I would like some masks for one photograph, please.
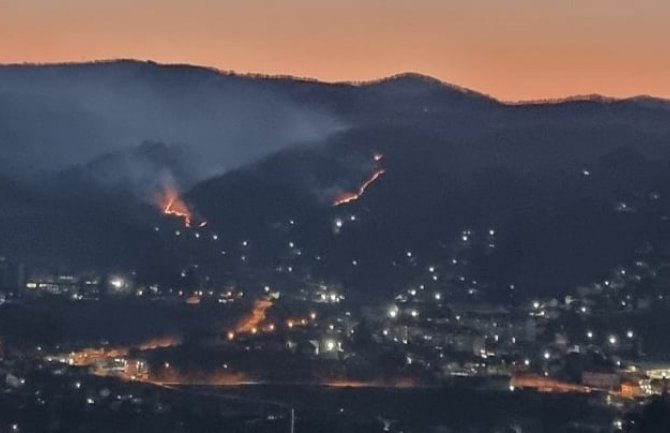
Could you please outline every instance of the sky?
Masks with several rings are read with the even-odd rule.
[[[122,58],[131,58],[168,63],[190,63],[233,71],[302,76],[328,81],[369,80],[408,71],[423,73],[509,101],[552,98],[596,93],[620,97],[644,94],[670,98],[670,1],[666,0],[5,0],[0,0],[0,63],[83,61]]]

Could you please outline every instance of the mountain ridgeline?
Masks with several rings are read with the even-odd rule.
[[[620,100],[592,97],[542,103],[509,104],[420,75],[405,74],[375,82],[329,84],[299,79],[233,75],[196,67],[122,61],[89,64],[0,66],[0,254],[31,263],[47,263],[52,256],[70,268],[134,269],[149,282],[158,279],[177,286],[179,269],[197,264],[201,284],[240,282],[248,275],[297,281],[340,282],[349,296],[370,299],[395,292],[409,284],[423,284],[495,299],[523,299],[539,292],[560,294],[607,276],[611,270],[641,260],[659,262],[670,260],[670,115],[667,102],[645,97]],[[166,187],[177,188],[187,204],[209,223],[206,228],[185,230],[155,207],[155,195]],[[336,196],[353,192],[375,171],[381,172],[356,200],[333,207]],[[427,278],[426,268],[436,267],[436,278]]]

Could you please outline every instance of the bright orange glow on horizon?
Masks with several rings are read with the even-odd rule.
[[[670,3],[666,0],[587,0],[576,2],[521,0],[285,0],[281,1],[257,0],[195,0],[188,2],[176,0],[0,0],[0,63],[82,61],[119,58],[149,59],[164,63],[189,63],[236,71],[303,76],[327,81],[370,80],[407,71],[420,72],[506,100],[553,98],[595,93],[619,97],[644,94],[670,98],[670,51],[666,45],[670,37]]]

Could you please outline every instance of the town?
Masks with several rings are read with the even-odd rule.
[[[45,397],[39,380],[68,380],[68,389],[82,390],[86,405],[111,404],[147,405],[145,401],[116,391],[126,389],[157,389],[151,400],[154,414],[163,412],[171,399],[196,387],[240,388],[269,385],[323,387],[337,389],[467,389],[509,394],[522,393],[557,394],[593,398],[611,420],[608,431],[623,431],[625,415],[654,396],[667,392],[670,363],[654,358],[660,340],[650,328],[650,317],[665,314],[670,306],[662,291],[664,268],[641,261],[613,269],[606,279],[582,286],[561,298],[539,298],[521,302],[494,303],[479,297],[480,284],[467,276],[469,255],[474,248],[495,249],[497,232],[491,228],[482,235],[465,229],[454,242],[453,255],[439,264],[423,265],[411,251],[404,251],[404,260],[412,266],[425,266],[416,282],[393,296],[371,305],[350,302],[345,287],[304,280],[284,291],[285,281],[278,278],[278,287],[248,278],[245,288],[231,286],[216,288],[211,285],[175,287],[146,286],[135,284],[133,273],[101,274],[28,273],[26,267],[6,259],[0,260],[3,289],[0,311],[25,308],[46,309],[52,302],[72,304],[73,311],[97,305],[165,310],[180,316],[200,317],[199,325],[157,330],[152,334],[87,337],[62,336],[29,347],[30,338],[10,338],[2,344],[4,387],[11,395],[43,404]],[[287,403],[268,405],[258,401],[245,408],[265,422],[287,422]],[[303,253],[292,241],[288,246],[297,259]],[[276,270],[280,275],[295,266],[299,276],[297,262]],[[195,243],[205,234],[187,232]],[[101,319],[80,313],[82,322]],[[344,224],[338,219],[333,227],[339,231]],[[249,252],[249,246],[242,244],[238,249]],[[95,383],[107,383],[102,392]],[[385,429],[397,421],[390,417]]]

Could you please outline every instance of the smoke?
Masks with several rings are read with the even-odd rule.
[[[56,173],[69,167],[149,141],[182,145],[189,155],[184,159],[189,167],[189,179],[182,179],[169,167],[129,159],[118,165],[118,171],[109,170],[96,173],[95,180],[104,185],[114,185],[122,181],[140,188],[155,189],[154,179],[189,184],[243,165],[293,144],[319,142],[345,125],[329,113],[298,101],[294,95],[290,84],[282,81],[244,78],[188,66],[162,66],[151,63],[127,62],[110,62],[94,64],[46,66],[0,66],[0,159],[6,166],[0,168],[25,178]]]

